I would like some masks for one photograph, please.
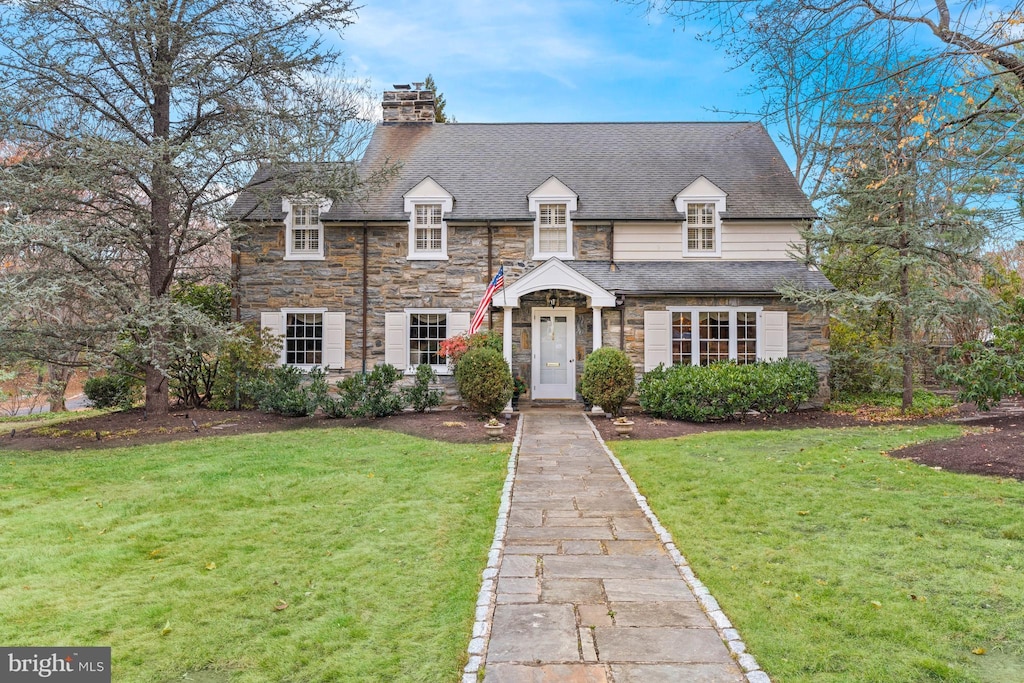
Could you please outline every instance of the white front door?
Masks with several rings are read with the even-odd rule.
[[[575,399],[575,331],[574,308],[544,308],[538,307],[532,309],[532,339],[533,343],[532,374],[532,397],[536,399]]]

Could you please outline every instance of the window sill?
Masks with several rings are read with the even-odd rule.
[[[564,261],[567,260],[575,260],[574,255],[570,253],[535,253],[533,259],[534,260],[547,260],[553,258],[557,258]]]
[[[448,255],[440,252],[434,253],[415,253],[407,255],[407,260],[440,261],[445,261],[449,260]]]
[[[431,366],[435,373],[438,377],[447,376],[451,376],[454,374],[450,368],[446,366]],[[407,367],[403,374],[406,376],[414,376],[416,373],[416,367]]]
[[[317,254],[311,253],[309,254],[289,254],[284,256],[282,260],[291,261],[312,261],[317,260],[321,261],[326,259],[323,254]]]

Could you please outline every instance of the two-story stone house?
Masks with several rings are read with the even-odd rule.
[[[802,248],[798,228],[816,214],[764,128],[758,123],[433,124],[433,92],[401,88],[384,94],[384,122],[378,126],[358,167],[362,175],[397,163],[394,179],[363,201],[338,205],[312,197],[275,197],[269,205],[246,192],[232,210],[252,228],[233,245],[237,317],[260,323],[285,338],[281,362],[358,373],[384,361],[407,371],[428,362],[443,376],[448,370],[437,349],[442,340],[465,330],[493,274],[503,265],[506,286],[495,295],[488,324],[503,335],[505,356],[536,399],[573,399],[586,354],[602,345],[624,348],[640,371],[674,363],[704,364],[729,358],[739,363],[787,357],[809,360],[825,373],[828,319],[783,301],[775,289],[786,281],[813,288],[832,288],[826,277],[790,258]]]

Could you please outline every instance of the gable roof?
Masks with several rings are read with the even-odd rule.
[[[810,219],[816,215],[768,133],[760,123],[610,123],[420,124],[378,125],[359,166],[363,178],[389,164],[400,164],[397,175],[384,188],[357,202],[337,202],[323,220],[408,220],[402,197],[428,175],[454,196],[455,204],[448,221],[533,221],[526,197],[553,176],[580,196],[574,221],[639,220],[680,221],[673,199],[681,191],[702,176],[727,194],[726,219]],[[256,211],[251,218],[269,218]]]
[[[672,199],[702,175],[728,195],[726,218],[808,218],[816,215],[766,130],[758,123],[649,123],[461,124],[405,124],[378,126],[359,167],[362,175],[396,160],[402,163],[396,180],[361,206],[346,204],[324,218],[353,219],[407,219],[400,197],[428,174],[455,196],[455,207],[449,220],[534,220],[527,207],[527,195],[553,176],[580,196],[574,220],[681,220]]]

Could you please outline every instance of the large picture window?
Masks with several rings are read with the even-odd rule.
[[[732,360],[741,365],[756,362],[758,357],[758,311],[753,309],[722,308],[717,310],[699,309],[673,311],[671,322],[672,364],[708,365],[717,361]]]

